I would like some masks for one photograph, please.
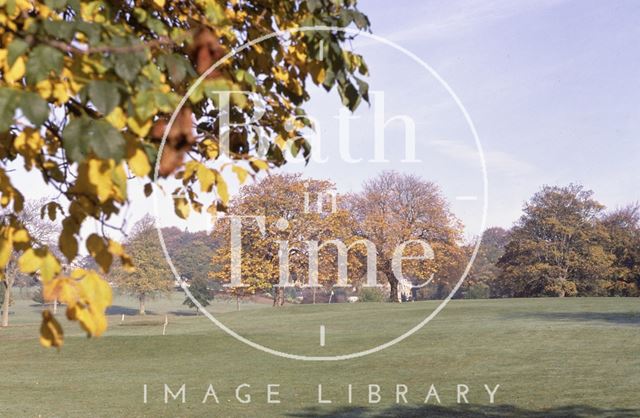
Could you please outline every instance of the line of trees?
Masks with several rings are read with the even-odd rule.
[[[465,297],[607,296],[640,296],[640,205],[636,203],[611,211],[606,211],[604,206],[595,199],[592,192],[579,185],[545,186],[525,204],[522,216],[509,231],[499,228],[490,228],[484,232],[480,251],[462,293]]]
[[[345,261],[349,290],[364,296],[369,252],[362,239],[370,241],[375,247],[377,282],[387,284],[390,300],[398,301],[398,283],[391,261],[397,245],[410,240],[423,240],[429,243],[435,255],[433,259],[404,260],[402,275],[418,283],[434,275],[433,283],[417,292],[421,298],[442,298],[448,294],[461,275],[475,246],[475,242],[463,242],[463,224],[449,211],[447,202],[436,185],[412,175],[384,172],[365,182],[359,193],[338,194],[333,183],[323,180],[305,179],[297,174],[270,175],[258,183],[244,186],[230,204],[228,215],[244,216],[241,232],[241,275],[244,286],[240,293],[247,295],[258,292],[271,293],[276,306],[285,304],[285,289],[278,286],[283,247],[287,252],[291,283],[301,286],[309,283],[310,241],[317,241],[317,283],[327,291],[339,281],[339,248],[331,240],[341,240],[349,250]],[[474,298],[564,296],[640,296],[640,205],[636,204],[609,211],[580,185],[545,186],[526,203],[521,217],[510,230],[494,226],[484,232],[478,254],[463,287],[456,297]],[[176,228],[165,228],[163,235],[172,260],[200,303],[206,306],[213,296],[212,288],[229,281],[231,274],[230,217],[219,220],[212,233],[180,231]],[[151,217],[145,217],[137,223],[125,245],[139,268],[132,274],[117,267],[110,277],[119,288],[136,296],[140,302],[140,313],[144,313],[144,302],[173,288],[173,278],[157,240],[157,233]],[[421,255],[420,246],[407,246],[404,256]],[[264,215],[264,230],[254,219]],[[185,304],[194,307],[190,299],[185,299]]]
[[[298,175],[271,176],[256,184],[244,187],[240,195],[231,201],[229,215],[265,216],[265,232],[255,223],[242,224],[242,278],[248,292],[273,290],[275,306],[284,303],[283,289],[278,287],[280,248],[276,241],[287,240],[292,282],[305,285],[308,280],[309,253],[307,241],[342,240],[349,249],[347,264],[349,283],[359,294],[365,281],[367,254],[365,245],[353,244],[365,238],[375,245],[379,283],[388,283],[391,300],[398,300],[398,283],[391,265],[392,254],[401,242],[419,239],[428,242],[435,254],[434,260],[405,260],[402,267],[403,274],[415,282],[421,282],[434,275],[434,282],[418,292],[422,298],[441,298],[448,294],[463,272],[475,245],[463,242],[461,222],[452,214],[437,185],[412,175],[385,172],[364,183],[361,192],[336,196],[337,210],[331,212],[326,201],[322,213],[304,209],[302,202],[315,202],[321,193],[336,192],[331,182],[304,179]],[[525,204],[522,216],[509,231],[496,226],[485,230],[477,257],[458,297],[477,298],[494,297],[583,296],[640,296],[640,205],[634,204],[611,211],[595,199],[592,192],[579,185],[545,186]],[[336,283],[338,275],[338,251],[334,245],[327,245],[318,252],[318,283],[328,288]],[[223,245],[218,246],[213,258],[216,270],[209,277],[222,281],[229,280],[231,251],[229,246],[230,228],[224,221],[217,231]],[[405,255],[419,255],[420,248],[408,247]],[[287,219],[286,229],[279,228],[278,219]]]
[[[144,315],[146,311],[146,302],[157,297],[167,296],[175,286],[174,276],[168,264],[159,242],[154,218],[150,215],[146,215],[134,225],[125,243],[127,250],[131,255],[133,261],[137,267],[134,271],[128,271],[120,265],[116,266],[108,276],[119,291],[132,295],[139,301],[139,314]],[[181,278],[189,283],[193,295],[202,305],[206,306],[212,298],[213,294],[208,291],[208,273],[213,269],[212,260],[212,252],[218,245],[218,241],[205,231],[193,232],[183,231],[175,227],[163,228],[163,236],[168,253]],[[196,307],[190,299],[186,298],[184,304],[190,307]]]
[[[228,215],[249,217],[264,216],[264,230],[252,219],[246,218],[241,230],[241,273],[245,292],[266,291],[273,292],[274,305],[283,305],[285,289],[278,286],[283,248],[279,242],[286,242],[291,283],[300,286],[307,285],[311,279],[321,286],[330,287],[337,283],[340,276],[338,265],[343,265],[349,279],[348,284],[359,292],[366,282],[368,257],[375,256],[378,283],[388,283],[390,300],[398,300],[398,280],[393,270],[392,259],[395,251],[401,243],[413,240],[427,241],[437,256],[430,260],[406,260],[402,266],[402,274],[415,280],[427,280],[432,274],[436,274],[436,285],[454,280],[459,264],[466,258],[461,244],[463,228],[461,223],[450,211],[447,203],[437,185],[415,176],[389,171],[365,182],[361,192],[349,194],[337,194],[334,184],[328,181],[305,179],[296,174],[271,175],[258,183],[243,187],[239,195],[230,202]],[[214,254],[213,260],[218,269],[210,273],[210,277],[222,281],[228,281],[231,274],[231,223],[227,216],[216,227],[222,243]],[[310,250],[317,256],[317,279],[309,277]],[[419,245],[407,245],[404,256],[423,256],[423,248]],[[332,240],[341,241],[349,250],[345,261],[340,263],[338,247]],[[369,249],[363,239],[374,245]],[[335,194],[335,206],[330,197]]]

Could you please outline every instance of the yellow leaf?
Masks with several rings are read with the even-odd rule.
[[[163,8],[165,4],[165,0],[153,0],[154,4],[161,8]]]
[[[149,174],[152,169],[147,157],[146,153],[141,149],[136,147],[131,157],[129,157],[127,161],[129,166],[134,174],[139,177],[144,177]]]
[[[64,335],[61,327],[57,320],[53,316],[49,310],[42,311],[42,321],[40,329],[40,341],[41,345],[48,348],[51,347],[55,347],[60,348],[63,344]]]
[[[276,66],[273,68],[273,72],[276,79],[286,84],[288,82],[289,78],[289,73],[281,67],[280,66]]]
[[[252,167],[257,173],[257,171],[264,170],[268,170],[269,167],[267,162],[263,160],[254,159],[250,161],[251,168]]]
[[[79,285],[81,293],[81,297],[88,302],[91,307],[97,311],[102,312],[112,303],[112,290],[108,283],[96,273],[92,271],[87,271],[83,279],[79,280]]]
[[[100,336],[105,331],[107,326],[106,319],[104,316],[91,311],[90,307],[81,303],[79,303],[71,307],[68,307],[66,312],[68,320],[77,320],[83,329],[87,332],[87,336]]]
[[[40,156],[40,152],[45,143],[39,132],[35,129],[27,128],[18,134],[14,141],[14,148],[24,157],[25,163],[25,167],[28,171],[32,168],[35,161]]]
[[[217,159],[219,155],[219,150],[218,143],[212,140],[207,138],[201,142],[202,147],[204,148],[204,152],[208,159],[213,160]]]
[[[187,219],[189,215],[190,210],[190,206],[189,203],[186,198],[182,197],[178,197],[174,199],[174,209],[176,214],[183,219]]]
[[[10,228],[4,225],[0,231],[0,268],[4,268],[8,262],[10,258],[13,249],[12,240],[12,234]]]
[[[123,130],[126,125],[127,120],[121,107],[115,107],[110,114],[106,116],[106,120],[113,126],[119,130]]]
[[[108,283],[94,271],[79,269],[75,269],[71,274],[71,278],[57,279],[54,284],[46,288],[46,297],[57,297],[68,305],[66,313],[69,320],[78,320],[82,328],[86,331],[88,336],[100,336],[107,328],[107,320],[105,314],[106,308],[112,304],[112,290]]]
[[[61,105],[67,102],[70,98],[67,87],[64,83],[60,82],[54,84],[53,92],[53,96],[56,100],[57,105]]]
[[[219,196],[222,202],[225,206],[227,206],[229,201],[229,197],[227,185],[225,181],[222,176],[218,174],[216,177],[217,189],[218,196]]]
[[[21,255],[18,260],[18,266],[20,270],[25,273],[32,273],[36,271],[40,268],[42,261],[41,257],[37,255],[35,250],[30,248]]]
[[[113,191],[113,195],[114,199],[120,202],[125,202],[127,195],[127,175],[123,164],[119,164],[113,169],[111,174],[112,182],[114,186]]]
[[[26,68],[24,58],[22,57],[18,57],[10,69],[6,62],[5,65],[4,79],[10,84],[14,83],[14,82],[19,80],[23,77]]]
[[[23,250],[27,248],[27,246],[30,242],[30,237],[28,231],[23,228],[22,229],[14,230],[12,236],[13,245],[16,250]]]
[[[47,99],[51,96],[53,89],[53,87],[51,81],[47,79],[43,80],[42,80],[36,84],[36,89],[38,93],[42,98],[46,100]]]
[[[88,178],[91,184],[95,186],[98,198],[101,202],[105,202],[110,197],[113,185],[109,171],[110,171],[110,164],[106,164],[102,161],[93,159],[88,162]]]
[[[90,254],[95,260],[104,272],[108,272],[112,262],[113,258],[112,254],[108,250],[108,248],[103,239],[98,235],[94,233],[89,236],[86,241],[86,247]]]
[[[113,185],[112,174],[115,164],[113,160],[104,161],[92,158],[80,165],[78,169],[78,178],[75,187],[78,192],[95,194],[100,202],[103,203],[111,197],[113,190]]]
[[[124,249],[120,243],[116,241],[112,240],[108,240],[108,251],[114,255],[119,256],[121,256],[126,253],[124,253]]]
[[[148,134],[150,129],[152,125],[152,121],[148,120],[144,123],[140,123],[136,118],[130,117],[127,120],[127,124],[130,129],[136,134],[140,137],[144,137]]]
[[[216,182],[216,176],[214,172],[210,169],[208,169],[204,164],[199,164],[197,170],[197,176],[200,183],[202,192],[210,192],[214,183]]]
[[[52,301],[57,300],[69,306],[74,306],[77,302],[80,294],[76,280],[65,277],[61,277],[43,284],[43,297],[45,301]]]
[[[243,168],[238,166],[234,166],[233,165],[232,170],[236,175],[240,183],[240,184],[244,184],[245,181],[248,175],[248,172]]]
[[[47,251],[42,260],[40,268],[40,275],[43,283],[53,279],[61,270],[60,264],[56,258],[50,253]]]
[[[201,163],[194,161],[189,161],[185,164],[185,168],[184,173],[182,176],[183,182],[190,179],[197,171]]]
[[[135,267],[132,260],[127,254],[120,255],[121,265],[125,272],[131,273],[131,272],[135,271]]]

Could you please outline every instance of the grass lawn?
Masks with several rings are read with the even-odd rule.
[[[507,300],[459,300],[451,302],[431,323],[404,341],[383,351],[353,360],[328,362],[304,362],[276,357],[254,349],[230,337],[204,317],[190,315],[181,294],[147,303],[147,309],[155,314],[144,317],[134,316],[135,299],[117,297],[106,336],[98,339],[87,340],[77,326],[61,318],[67,337],[62,351],[42,349],[37,342],[39,309],[31,301],[19,300],[13,308],[12,327],[0,330],[0,417],[48,416],[152,416],[241,416],[252,417],[277,416],[304,417],[327,416],[452,416],[489,417],[640,416],[640,299],[627,298],[531,299]],[[217,302],[210,309],[221,321],[252,341],[283,351],[307,355],[333,355],[365,350],[398,336],[429,314],[437,303],[298,305],[278,309],[246,302],[237,313],[235,303]],[[175,392],[185,383],[187,403],[171,400],[164,404],[164,383]],[[267,404],[267,384],[278,384],[280,404]],[[368,384],[380,385],[381,402],[373,404],[368,403]],[[469,405],[456,403],[457,384],[467,384]],[[252,397],[249,404],[240,403],[234,395],[237,385],[249,384],[240,391]],[[397,384],[407,385],[406,403],[395,404]],[[439,394],[441,405],[432,396],[428,405],[422,404],[432,383]],[[499,384],[494,404],[490,404],[484,384],[492,388]],[[215,389],[219,404],[210,396],[207,403],[201,403],[210,384]],[[326,346],[319,345],[319,326],[326,326]],[[333,401],[329,404],[318,404],[318,384],[322,384],[322,399]],[[165,314],[170,315],[166,336],[161,335]],[[348,403],[348,384],[352,384],[352,404]],[[143,386],[147,384],[147,403],[143,403]]]

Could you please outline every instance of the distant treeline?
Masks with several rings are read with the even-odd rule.
[[[265,216],[266,232],[248,222],[242,229],[242,295],[271,294],[276,304],[282,304],[287,297],[300,297],[309,278],[309,261],[308,240],[323,242],[336,239],[349,244],[361,239],[373,242],[377,252],[378,282],[386,285],[378,294],[365,287],[368,253],[363,246],[353,246],[346,259],[350,286],[338,292],[333,286],[337,283],[339,261],[335,247],[326,246],[318,262],[318,282],[323,288],[312,294],[320,300],[335,290],[335,301],[350,294],[360,296],[362,300],[384,298],[399,299],[398,284],[389,262],[396,248],[404,241],[415,239],[427,241],[435,251],[433,260],[404,261],[402,270],[407,279],[421,284],[433,274],[434,280],[428,285],[412,292],[412,297],[419,299],[440,299],[448,295],[463,273],[478,242],[463,242],[462,225],[448,210],[448,206],[436,185],[413,176],[388,171],[365,183],[361,193],[337,196],[337,211],[322,214],[305,210],[303,202],[316,202],[316,197],[336,189],[330,182],[302,178],[298,175],[274,175],[245,188],[230,203],[229,215]],[[640,296],[640,205],[634,204],[609,211],[593,197],[593,193],[578,185],[563,186],[545,186],[524,205],[522,216],[509,231],[497,226],[484,231],[472,268],[455,297],[468,298],[538,297],[546,296]],[[230,280],[230,259],[229,222],[220,221],[212,233],[182,231],[175,227],[163,229],[164,240],[173,263],[180,275],[194,286],[193,291],[204,294],[213,289],[232,292],[231,288],[220,286]],[[117,267],[109,277],[121,288],[139,297],[142,305],[146,299],[173,286],[173,277],[158,242],[153,220],[148,217],[140,221],[125,244],[137,267],[136,273],[126,273]],[[279,281],[279,243],[283,240],[289,243],[289,266],[293,288],[288,294],[276,286]],[[286,218],[286,228],[277,227]]]
[[[469,298],[483,298],[557,296],[640,296],[640,207],[637,203],[609,211],[593,197],[593,193],[578,185],[570,185],[565,187],[545,186],[526,203],[521,217],[510,230],[497,227],[487,229],[482,236],[482,242],[474,264],[459,296]]]

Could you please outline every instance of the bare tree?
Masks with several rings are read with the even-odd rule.
[[[53,247],[55,244],[55,239],[59,233],[59,225],[47,219],[41,217],[41,207],[47,203],[46,199],[26,201],[23,211],[17,215],[18,219],[25,227],[34,241],[36,246],[46,246]],[[18,254],[15,249],[4,271],[5,276],[4,280],[0,281],[0,285],[4,288],[4,295],[2,303],[2,315],[0,326],[5,327],[9,327],[9,309],[11,301],[13,287],[20,275],[17,265]],[[0,213],[0,223],[4,223],[10,215],[9,213]]]

